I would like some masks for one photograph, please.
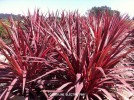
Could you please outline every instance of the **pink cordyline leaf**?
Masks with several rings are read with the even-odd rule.
[[[77,100],[77,98],[79,95],[83,87],[83,82],[79,83],[78,82],[75,86],[75,95],[74,100]]]
[[[118,78],[118,79],[122,84],[123,82],[123,85],[134,93],[134,91],[132,87],[126,82],[122,79]]]
[[[63,57],[63,60],[64,58],[67,63],[71,71],[73,71],[74,70],[70,62],[68,56],[67,58],[66,54],[62,54],[59,50],[57,50],[59,54]],[[73,73],[72,72],[72,74],[73,74]]]
[[[131,100],[128,98],[126,98],[128,97],[119,92],[116,93],[118,94],[125,100]]]
[[[6,58],[11,64],[12,65],[16,68],[13,69],[16,69],[18,74],[20,75],[21,73],[21,69],[17,62],[16,63],[16,59],[15,61],[13,57],[8,55],[5,51],[5,49],[9,49],[5,47],[8,47],[4,44],[2,43],[4,42],[0,41],[1,45],[3,46],[2,51],[4,54],[4,55]]]
[[[69,88],[67,92],[68,93],[76,87],[74,86],[73,86]]]
[[[107,78],[105,73],[103,69],[100,67],[96,67],[96,69],[97,69],[102,73],[105,78]]]
[[[117,99],[113,98],[111,94],[106,90],[101,88],[98,89],[101,90],[103,93],[104,91],[104,95],[105,94],[107,99],[111,100],[115,100]]]
[[[23,95],[25,87],[26,82],[26,78],[27,72],[25,69],[23,72],[23,81],[22,92]]]
[[[92,94],[94,95],[100,100],[102,100],[100,96],[96,94]]]
[[[58,71],[66,71],[63,69],[57,68],[52,70],[48,72],[47,72],[44,74],[38,77],[37,78],[27,82],[28,83],[35,81],[45,76],[55,72]]]
[[[42,85],[40,85],[39,88],[42,89],[42,91],[48,100],[48,96],[46,92],[47,92],[45,89],[44,90]]]
[[[0,99],[2,99],[2,98],[5,94],[7,91],[7,89],[5,89],[5,91],[1,94]]]
[[[78,73],[77,75],[76,73],[76,82],[77,82],[75,86],[75,95],[74,100],[76,100],[81,91],[83,87],[83,82],[80,82],[81,76],[82,75]]]
[[[16,83],[18,79],[19,78],[17,78],[13,79],[13,80],[9,86],[8,87],[7,91],[5,95],[4,100],[8,100],[7,99],[13,87]]]
[[[71,85],[71,82],[67,82],[69,83],[66,83],[61,86],[57,89],[58,91],[63,89],[69,85],[70,83]],[[49,98],[53,98],[56,94],[57,96],[57,93],[52,93]]]
[[[28,100],[28,97],[26,97],[25,100]]]

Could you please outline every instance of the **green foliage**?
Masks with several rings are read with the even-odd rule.
[[[0,37],[3,37],[1,38],[5,37],[5,33],[4,35],[5,31],[5,30],[1,24],[0,26]]]
[[[7,20],[11,15],[14,20],[19,20],[21,16],[19,13],[18,15],[12,14],[6,14],[0,13],[0,19],[6,19]]]
[[[1,38],[5,39],[9,37],[8,34],[2,25],[0,23],[0,38]],[[8,24],[10,23],[6,20],[2,20],[3,23]]]

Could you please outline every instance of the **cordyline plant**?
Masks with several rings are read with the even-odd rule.
[[[27,17],[23,17],[21,21],[15,22],[10,17],[11,27],[8,27],[1,23],[7,31],[12,41],[10,45],[6,45],[1,39],[0,44],[1,54],[5,56],[9,63],[1,62],[1,66],[6,66],[0,69],[0,92],[1,94],[0,99],[5,100],[10,99],[17,95],[22,96],[27,100],[39,100],[37,99],[44,100],[102,100],[106,99],[113,100],[118,100],[122,98],[128,100],[132,98],[134,94],[134,90],[132,82],[134,81],[133,77],[125,77],[124,72],[133,71],[133,67],[125,64],[119,64],[127,55],[131,53],[134,49],[132,46],[130,49],[129,44],[133,40],[127,39],[131,33],[131,31],[134,27],[132,21],[129,20],[127,16],[120,17],[119,15],[115,14],[110,15],[106,12],[97,16],[93,14],[89,14],[88,16],[80,16],[78,12],[70,13],[62,13],[59,18],[58,12],[56,15],[52,14],[49,14],[48,17],[39,15],[39,11],[35,11],[34,15],[30,15],[30,12]],[[131,95],[128,99],[122,92],[123,90],[127,91]]]
[[[49,65],[49,58],[53,57],[51,56],[47,58],[48,60],[44,59],[45,56],[50,50],[54,44],[53,39],[48,35],[45,32],[41,31],[41,22],[45,20],[44,19],[43,16],[39,16],[39,10],[32,15],[29,14],[27,17],[23,17],[21,21],[15,22],[14,22],[12,18],[9,19],[11,24],[11,28],[6,26],[1,22],[3,26],[7,31],[9,35],[11,40],[11,44],[10,45],[6,45],[1,39],[0,42],[1,55],[4,55],[8,61],[8,63],[2,62],[1,60],[2,68],[4,67],[3,66],[7,67],[5,69],[1,69],[0,70],[0,84],[1,82],[0,89],[0,94],[1,92],[0,100],[7,100],[8,98],[12,98],[16,95],[25,96],[25,99],[32,98],[37,99],[37,96],[41,94],[40,91],[42,90],[42,86],[36,82],[38,80],[50,73],[55,71],[62,70],[62,69],[55,68],[54,70],[53,66]],[[53,49],[51,49],[52,53]],[[52,64],[52,60],[51,58],[51,62]],[[35,95],[37,91],[37,95]],[[52,70],[49,72],[47,71]]]

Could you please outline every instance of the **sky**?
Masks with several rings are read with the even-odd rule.
[[[69,11],[79,10],[80,13],[83,14],[89,9],[96,6],[96,7],[105,6],[111,7],[111,9],[120,11],[123,14],[129,14],[132,18],[134,15],[134,0],[0,0],[0,13],[5,13],[22,14],[26,14],[28,10],[28,9],[32,12],[33,12],[35,8],[39,8],[43,13],[50,11],[54,11],[55,12],[57,10],[61,11],[64,10]]]

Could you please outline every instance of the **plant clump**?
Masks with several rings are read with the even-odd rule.
[[[124,77],[124,71],[131,72],[133,71],[133,66],[128,65],[127,61],[122,63],[128,54],[134,51],[134,48],[129,46],[132,40],[128,39],[133,29],[133,22],[129,20],[128,16],[121,16],[118,14],[110,14],[105,11],[104,13],[97,16],[93,13],[91,13],[87,16],[82,16],[77,12],[72,12],[68,13],[62,12],[59,18],[58,13],[54,14],[48,14],[48,16],[44,16],[39,14],[39,10],[36,10],[32,16],[29,11],[28,16],[23,16],[22,19],[16,22],[11,18],[9,18],[10,23],[10,27],[8,27],[1,22],[1,23],[7,32],[11,40],[11,44],[9,45],[5,44],[1,39],[0,42],[0,46],[1,54],[5,56],[8,61],[7,63],[2,61],[0,63],[2,66],[6,66],[6,69],[0,69],[0,100],[6,100],[14,98],[15,96],[19,96],[25,98],[25,100],[65,100],[102,100],[106,99],[111,100],[119,100],[122,98],[128,100],[134,96],[134,84],[130,84],[134,81],[133,77]],[[131,95],[130,97],[126,97],[126,96],[122,94],[121,90],[128,91]],[[119,66],[121,62],[122,66]]]

